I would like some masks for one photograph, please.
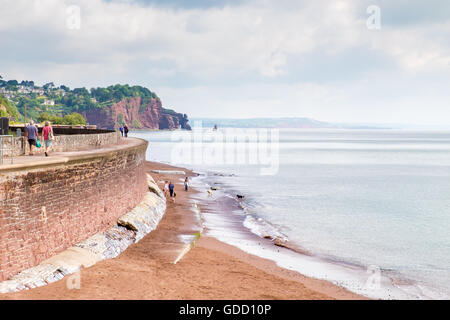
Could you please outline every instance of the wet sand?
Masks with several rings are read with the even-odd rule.
[[[9,294],[0,294],[0,299],[49,299],[53,300],[82,299],[86,300],[99,299],[131,299],[135,300],[148,299],[154,300],[203,299],[207,300],[240,299],[286,300],[311,299],[367,299],[345,289],[324,281],[306,277],[296,272],[278,267],[273,261],[263,259],[209,237],[198,235],[202,228],[201,224],[193,210],[190,198],[196,191],[191,188],[188,193],[183,190],[182,180],[184,176],[151,173],[151,170],[184,170],[189,177],[195,175],[191,171],[159,163],[147,162],[146,168],[156,181],[171,180],[177,184],[175,190],[177,194],[175,201],[168,199],[166,212],[157,229],[148,235],[138,243],[131,246],[117,258],[100,262],[93,266],[82,270],[80,274],[80,289],[68,289],[67,278],[40,288]],[[182,239],[189,238],[198,238],[192,247]]]

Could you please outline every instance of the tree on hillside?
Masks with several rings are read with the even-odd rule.
[[[95,99],[99,102],[105,102],[111,100],[112,100],[112,96],[109,91],[105,88],[93,88],[92,87],[91,92],[92,97],[97,98]]]
[[[81,114],[77,113],[74,112],[73,114],[67,115],[63,118],[63,124],[70,125],[86,125],[86,120]]]
[[[46,121],[50,121],[52,124],[73,125],[86,125],[86,120],[81,114],[73,112],[74,113],[65,116],[64,118],[52,115],[46,112],[42,112],[38,117],[38,121],[42,123]]]
[[[83,88],[75,88],[72,92],[76,95],[86,96],[90,96],[90,94],[88,90],[86,88],[82,87]]]
[[[38,116],[37,121],[41,123],[44,122],[48,120],[52,117],[49,113],[45,112],[43,112]]]
[[[20,82],[20,85],[27,87],[33,87],[34,89],[35,83],[34,85],[34,81],[30,81],[24,80]]]
[[[21,116],[16,106],[13,102],[8,101],[6,98],[1,95],[0,96],[0,106],[3,106],[2,110],[4,111],[2,116],[9,117],[13,119],[18,120]]]

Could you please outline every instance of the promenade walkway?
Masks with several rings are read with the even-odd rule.
[[[111,153],[132,147],[137,147],[147,142],[140,139],[134,138],[129,138],[125,139],[120,139],[118,143],[95,148],[94,146],[81,151],[63,152],[50,152],[49,157],[38,155],[30,156],[28,155],[13,157],[13,164],[11,164],[10,158],[7,157],[3,159],[3,164],[0,164],[0,172],[5,171],[10,171],[19,170],[27,168],[44,166],[49,165],[53,165],[66,163],[70,161],[77,160],[87,159]]]

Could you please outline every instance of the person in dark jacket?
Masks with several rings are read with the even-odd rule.
[[[174,193],[174,185],[171,181],[169,184],[169,189],[170,197],[173,197]]]
[[[186,191],[188,191],[188,187],[189,179],[190,178],[186,177],[184,183],[185,192]]]
[[[129,136],[128,135],[129,129],[127,125],[124,125],[124,129],[125,137]]]

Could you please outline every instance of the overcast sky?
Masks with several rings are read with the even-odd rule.
[[[160,95],[164,106],[187,114],[191,117],[309,117],[324,121],[433,124],[450,124],[450,0],[317,1],[289,0],[197,0],[193,1],[131,0],[0,0],[0,75],[7,79],[34,80],[39,84],[53,81],[57,85],[88,88],[119,83],[145,86]],[[381,20],[373,20],[372,12],[366,13],[370,5],[379,6]],[[367,19],[372,22],[379,22],[380,29],[368,29]],[[73,4],[81,10],[78,24],[77,11]]]

